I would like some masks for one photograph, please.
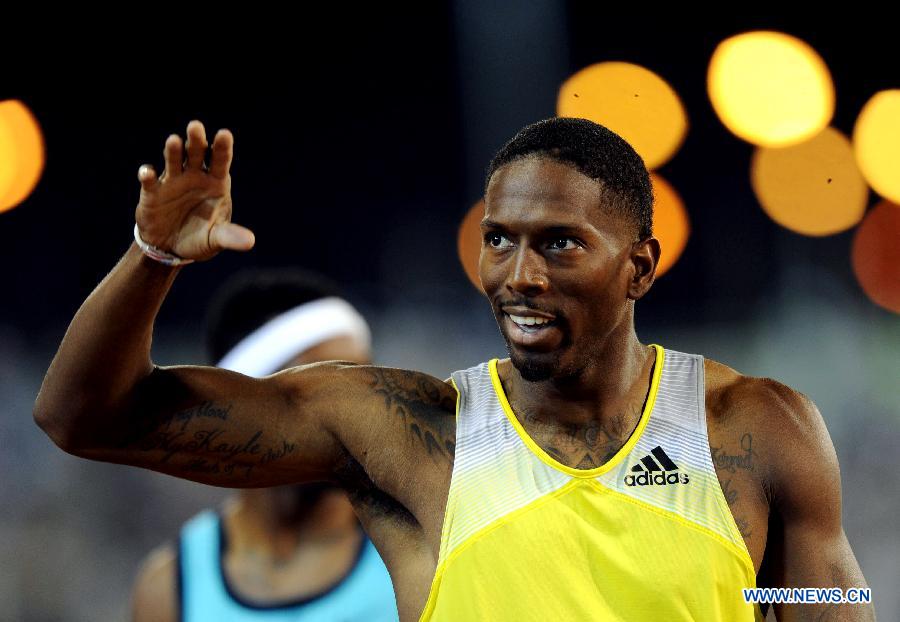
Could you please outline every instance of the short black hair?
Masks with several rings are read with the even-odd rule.
[[[601,183],[613,209],[631,219],[637,227],[639,239],[652,236],[653,191],[648,171],[642,159],[629,143],[606,127],[585,119],[559,117],[545,120],[526,126],[501,148],[491,161],[486,176],[485,189],[496,171],[507,164],[528,157],[545,157],[570,165],[583,174]]]
[[[332,296],[340,296],[339,288],[334,282],[321,274],[295,269],[265,269],[242,271],[227,281],[215,294],[208,313],[206,325],[207,350],[212,364],[217,364],[238,342],[276,316],[305,303]]]

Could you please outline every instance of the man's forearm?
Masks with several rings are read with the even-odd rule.
[[[72,321],[46,375],[35,405],[34,416],[37,423],[64,449],[73,450],[108,416],[126,404],[136,384],[153,370],[150,353],[154,320],[178,270],[146,258],[134,243],[121,260],[84,302]]]

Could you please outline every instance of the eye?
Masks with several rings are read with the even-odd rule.
[[[580,246],[578,242],[572,238],[563,237],[553,240],[549,245],[551,249],[556,250],[572,250],[577,248]]]
[[[509,239],[505,236],[499,233],[487,233],[485,236],[485,241],[491,246],[495,248],[509,248],[512,244]]]

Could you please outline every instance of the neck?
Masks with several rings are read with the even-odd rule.
[[[534,382],[525,381],[519,372],[509,363],[501,377],[510,401],[521,417],[539,423],[569,426],[603,425],[612,419],[621,422],[622,417],[636,421],[640,416],[640,407],[647,395],[651,371],[655,361],[654,350],[640,343],[636,335],[632,322],[624,322],[602,341],[591,346],[592,353],[586,366],[573,376]]]
[[[297,487],[286,486],[269,489],[245,489],[240,491],[228,503],[223,514],[230,547],[233,551],[250,550],[276,558],[290,557],[300,545],[314,542],[325,544],[332,542],[336,544],[346,539],[357,537],[359,530],[358,523],[349,501],[338,490],[326,490],[316,495],[306,495],[297,492]]]

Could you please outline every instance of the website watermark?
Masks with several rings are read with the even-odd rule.
[[[839,587],[821,588],[805,587],[807,588],[742,588],[743,597],[746,603],[777,603],[792,604],[815,603],[854,604],[871,603],[871,588],[847,588],[846,591]]]

